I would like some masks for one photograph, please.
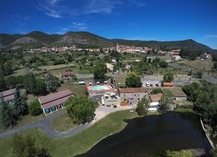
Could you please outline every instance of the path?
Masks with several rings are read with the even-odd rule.
[[[47,117],[41,120],[36,121],[23,126],[12,130],[8,132],[1,134],[0,135],[0,139],[2,139],[12,135],[20,132],[26,129],[37,128],[41,129],[47,133],[50,136],[54,138],[62,138],[74,135],[78,133],[79,133],[92,125],[96,122],[103,118],[109,114],[120,110],[124,110],[131,109],[131,107],[130,106],[114,108],[102,106],[100,106],[96,109],[95,113],[96,115],[94,119],[91,123],[87,123],[83,125],[81,125],[74,129],[64,132],[57,132],[51,128],[51,124],[53,120],[66,112],[66,110],[62,110]]]

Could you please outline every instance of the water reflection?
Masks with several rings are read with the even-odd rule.
[[[200,125],[199,120],[195,115],[191,114],[180,114],[171,112],[164,115],[156,116],[149,116],[141,118],[137,118],[132,120],[127,121],[128,124],[126,128],[120,132],[105,139],[100,142],[89,151],[86,153],[79,156],[83,157],[133,157],[151,157],[158,156],[164,154],[166,150],[197,149],[209,150],[210,146],[202,130]]]

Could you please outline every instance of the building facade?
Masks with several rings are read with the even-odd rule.
[[[72,96],[72,92],[69,90],[65,90],[63,91],[62,91],[50,94],[49,95],[38,98],[39,101],[41,105],[41,109],[42,108],[44,113],[47,114],[62,108],[65,106],[65,102]]]
[[[120,101],[123,102],[128,102],[130,106],[131,105],[137,105],[137,104],[141,99],[145,97],[146,98],[148,98],[148,94],[147,93],[148,89],[144,88],[119,88]]]
[[[120,98],[116,93],[112,92],[108,92],[104,94],[101,98],[101,104],[107,106],[114,106],[112,107],[116,106],[120,106]]]

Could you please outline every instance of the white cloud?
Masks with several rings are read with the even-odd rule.
[[[69,2],[72,4],[68,5],[67,5],[60,0],[40,0],[42,1],[38,4],[38,8],[42,11],[47,15],[56,18],[58,18],[70,16],[71,17],[76,15],[93,14],[91,13],[102,14],[109,14],[113,13],[115,9],[117,10],[123,7],[127,7],[138,6],[142,7],[146,6],[146,3],[141,0],[94,0],[80,0],[73,3],[76,4],[76,8],[72,2],[74,1]]]
[[[107,0],[93,0],[90,2],[85,6],[84,7],[85,13],[103,13],[108,14],[112,13],[113,9],[117,6],[116,5],[120,4],[119,5],[123,3],[121,1]]]
[[[209,39],[210,38],[217,38],[217,35],[213,34],[212,35],[210,34],[208,35],[207,35],[204,37]]]
[[[73,26],[72,24],[72,28],[82,31],[88,29],[87,24],[84,23],[72,22]]]

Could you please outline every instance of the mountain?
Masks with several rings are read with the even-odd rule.
[[[114,46],[114,43],[108,39],[104,38],[88,32],[69,32],[63,35],[53,34],[50,35],[42,32],[35,31],[27,34],[21,35],[0,34],[0,48],[14,49],[21,48],[25,49],[30,48],[38,48],[46,46],[49,47],[58,46],[56,47],[66,46],[70,46],[75,45],[78,47],[109,47]]]
[[[112,39],[113,42],[122,45],[128,45],[138,47],[150,47],[156,49],[166,50],[179,49],[184,49],[195,50],[204,52],[215,53],[217,54],[217,50],[212,49],[205,45],[199,43],[191,39],[176,41],[150,41],[132,40],[114,39]]]
[[[88,32],[66,32],[68,33],[62,35],[56,34],[47,34],[42,32],[36,31],[34,31],[27,34],[0,34],[0,50],[1,48],[10,49],[16,49],[20,48],[24,49],[31,48],[40,48],[45,46],[47,47],[51,47],[56,46],[54,47],[69,46],[75,45],[78,47],[83,48],[90,47],[88,48],[102,47],[100,48],[107,47],[111,47],[116,45],[117,44],[122,45],[126,45],[138,47],[147,47],[166,50],[175,49],[185,49],[196,50],[204,52],[215,53],[217,54],[217,50],[214,50],[205,45],[198,43],[195,41],[190,39],[186,40],[178,41],[150,41],[134,40],[112,39],[110,40]]]

